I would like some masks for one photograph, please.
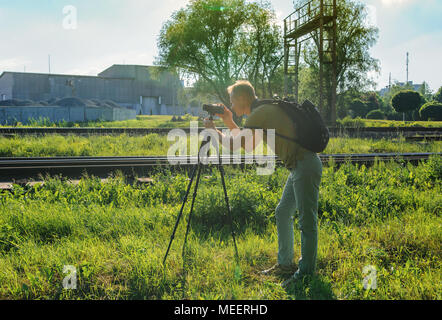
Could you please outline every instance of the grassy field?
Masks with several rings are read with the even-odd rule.
[[[107,128],[109,127],[122,128],[182,128],[190,126],[190,121],[198,121],[198,117],[188,115],[182,116],[183,121],[172,121],[173,116],[169,115],[138,115],[136,119],[120,121],[99,121],[79,122],[77,123],[64,121],[55,123],[45,119],[31,120],[29,124],[24,125],[20,123],[15,124],[14,127],[100,127]],[[217,126],[224,126],[222,121],[216,118],[215,122]],[[202,121],[199,121],[199,126],[203,127]],[[0,127],[12,127],[9,125],[4,125]]]
[[[40,137],[30,136],[17,136],[12,138],[0,137],[0,157],[35,157],[39,156],[43,157],[56,156],[142,156],[149,155],[153,156],[166,155],[170,146],[176,142],[172,141],[167,141],[167,136],[155,134],[151,134],[144,136],[130,136],[124,134],[116,136],[94,136],[86,137],[71,135],[67,136],[57,135],[48,135]],[[323,153],[362,153],[385,152],[442,152],[442,141],[416,142],[406,142],[404,138],[395,140],[383,139],[331,138],[329,144]],[[190,153],[190,139],[188,139],[188,145],[187,149]]]
[[[187,115],[182,117],[185,121],[171,121],[173,116],[165,115],[139,115],[135,118],[137,119],[120,121],[93,121],[77,123],[64,121],[55,123],[48,121],[48,119],[42,119],[32,120],[29,124],[25,125],[18,123],[13,126],[15,127],[111,127],[150,128],[164,128],[189,127],[189,121],[198,121],[198,117]],[[350,127],[433,127],[442,127],[442,121],[407,121],[381,120],[362,119],[358,118],[354,119],[348,117],[337,121],[337,126]],[[218,119],[215,119],[215,125],[223,127],[223,122]],[[202,121],[199,121],[199,126],[203,127]],[[12,125],[3,125],[0,127],[9,127]]]
[[[442,121],[407,121],[385,120],[363,119],[359,118],[353,119],[346,117],[347,118],[337,120],[337,126],[348,127],[442,127]]]
[[[243,171],[226,168],[226,180],[237,232],[240,261],[239,269],[233,262],[234,253],[229,226],[226,222],[223,195],[218,170],[204,172],[196,201],[188,245],[189,254],[186,261],[187,278],[183,283],[181,248],[184,239],[185,223],[181,222],[165,268],[162,262],[188,181],[185,175],[157,174],[150,185],[127,185],[121,176],[112,177],[106,184],[92,177],[84,177],[77,186],[56,178],[26,189],[16,185],[12,192],[0,191],[0,299],[206,299],[442,299],[441,243],[442,239],[442,157],[434,157],[416,167],[409,164],[379,163],[370,168],[345,165],[338,168],[325,165],[320,190],[319,217],[319,239],[317,273],[307,281],[285,289],[279,286],[285,276],[263,276],[258,273],[276,262],[277,241],[274,212],[289,171],[280,168],[271,176],[258,176],[253,169]],[[77,290],[67,290],[62,287],[64,265],[73,265],[77,272]],[[376,289],[366,290],[363,285],[364,267],[371,265],[376,271]],[[300,233],[295,229],[295,263],[300,256]]]

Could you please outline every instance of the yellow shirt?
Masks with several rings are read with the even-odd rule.
[[[278,157],[288,169],[294,169],[296,165],[296,161],[303,159],[303,155],[306,150],[297,143],[280,136],[288,137],[296,140],[294,123],[284,111],[283,109],[276,105],[270,104],[264,104],[254,109],[248,117],[244,126],[246,128],[255,129],[275,129],[275,150],[273,150]],[[264,138],[266,141],[266,132],[264,131]]]

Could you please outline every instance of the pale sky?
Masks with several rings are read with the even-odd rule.
[[[187,4],[188,0],[63,0],[0,0],[0,73],[4,71],[48,72],[48,55],[51,56],[51,73],[95,75],[113,64],[134,64],[151,65],[157,53],[157,38],[162,24],[170,17],[172,13]],[[442,84],[442,0],[367,0],[371,23],[376,24],[380,28],[378,44],[371,50],[372,56],[380,60],[382,71],[380,76],[376,78],[379,89],[387,85],[390,71],[394,80],[405,81],[406,77],[405,66],[406,52],[410,52],[409,79],[415,83],[428,82],[433,91],[437,90]],[[272,0],[271,2],[280,20],[293,11],[292,0]],[[76,12],[76,21],[71,20]]]

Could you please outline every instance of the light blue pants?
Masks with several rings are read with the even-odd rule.
[[[290,171],[290,174],[286,182],[281,199],[275,211],[276,221],[278,236],[278,263],[282,265],[287,265],[292,264],[294,256],[294,235],[293,216],[298,208],[298,225],[301,232],[301,256],[298,266],[298,272],[301,274],[309,274],[314,273],[317,253],[317,217],[318,207],[319,187],[322,175],[322,164],[317,154],[307,150],[303,160],[297,161],[296,168]]]

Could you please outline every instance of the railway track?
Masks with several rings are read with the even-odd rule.
[[[44,128],[36,127],[32,128],[22,127],[0,127],[0,135],[4,136],[27,135],[42,135],[51,134],[87,136],[92,135],[118,135],[122,134],[133,135],[145,135],[155,133],[164,135],[174,128],[78,128],[74,127],[70,128]],[[379,137],[398,136],[402,135],[406,137],[423,136],[442,137],[442,127],[429,128],[423,127],[373,127],[351,128],[330,127],[329,129],[331,136],[366,137],[371,137],[375,138]],[[191,128],[187,127],[185,128],[177,128],[189,133]],[[200,127],[199,131],[205,129]],[[220,127],[219,129],[228,129]]]
[[[35,179],[40,177],[40,175],[56,175],[60,174],[66,177],[73,178],[80,178],[85,171],[89,174],[101,177],[106,176],[115,171],[120,170],[126,175],[135,176],[135,175],[142,176],[156,170],[167,168],[173,170],[186,170],[196,164],[197,160],[197,156],[183,156],[173,158],[174,164],[165,156],[133,156],[129,157],[49,157],[27,158],[23,157],[15,158],[0,158],[0,182],[8,182],[23,179]],[[319,154],[321,161],[325,164],[331,161],[339,165],[347,162],[364,164],[369,165],[377,161],[404,161],[417,163],[422,160],[428,159],[432,155],[442,155],[442,153],[376,153],[374,154]],[[230,156],[221,156],[221,162],[223,165],[234,166],[243,168],[248,165],[254,165],[265,166],[265,163],[275,161],[277,165],[281,165],[281,161],[274,156],[242,156],[233,158]],[[210,156],[204,164],[217,164],[217,156]]]

